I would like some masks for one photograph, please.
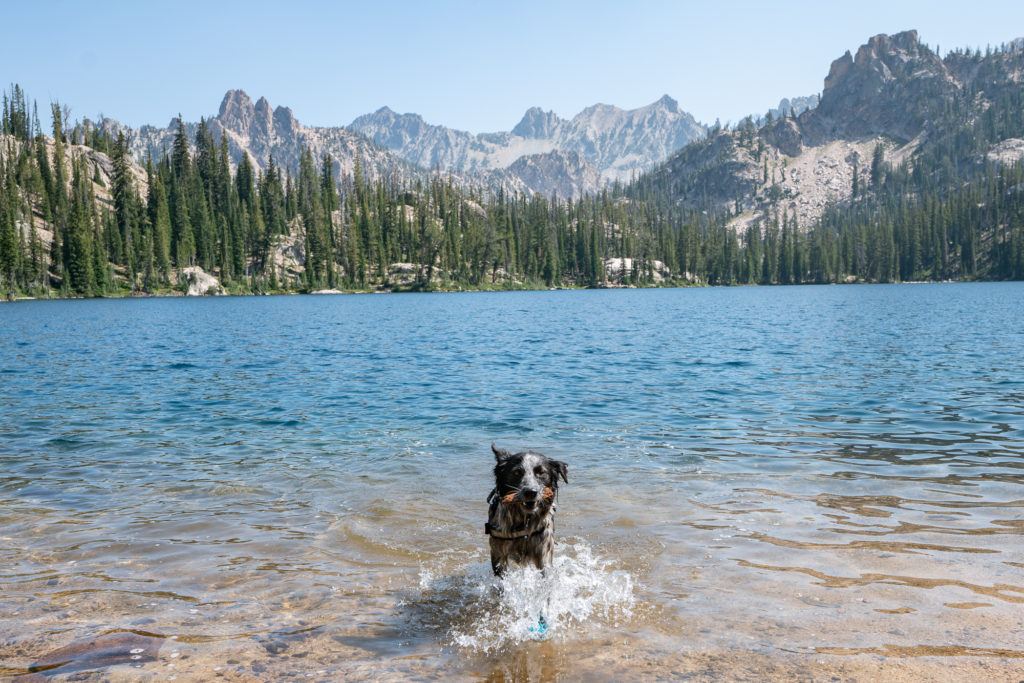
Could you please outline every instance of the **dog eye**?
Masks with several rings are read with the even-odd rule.
[[[534,468],[534,473],[536,476],[540,476],[544,474],[544,470],[542,466],[538,466]]]
[[[517,475],[518,476],[524,474],[524,469],[520,467],[518,467],[513,470],[513,474]]]

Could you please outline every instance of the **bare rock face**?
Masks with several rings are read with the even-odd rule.
[[[293,111],[287,107],[278,106],[274,111],[273,118],[275,135],[284,139],[295,139],[301,135],[301,127],[294,115]]]
[[[601,183],[599,172],[578,153],[555,151],[549,153],[525,156],[518,159],[507,169],[492,174],[492,184],[503,185],[507,188],[519,192],[549,194],[553,192],[563,198],[579,197],[598,188]]]
[[[220,106],[219,112],[217,117],[223,125],[237,131],[249,134],[256,116],[255,107],[250,97],[242,90],[229,90],[225,95]]]
[[[296,282],[300,280],[305,271],[305,236],[301,220],[297,218],[289,225],[289,234],[276,236],[271,242],[269,254],[269,264],[273,269],[275,276],[278,280]]]
[[[922,132],[931,115],[937,113],[943,102],[960,88],[960,84],[940,57],[920,41],[915,30],[892,35],[876,35],[859,48],[854,57],[848,52],[834,62],[825,80],[820,102],[814,110],[800,117],[805,134],[811,144],[819,144],[829,139],[865,137],[873,135],[884,135],[903,142],[910,141]]]
[[[554,137],[562,121],[553,111],[543,111],[539,106],[528,109],[521,121],[511,131],[513,135],[525,138],[544,139]]]
[[[199,266],[192,266],[181,269],[179,275],[179,282],[183,284],[187,285],[186,296],[195,296],[224,295],[225,291],[216,277],[208,273]]]
[[[783,154],[794,157],[798,156],[803,150],[802,136],[797,122],[791,118],[783,118],[768,126],[764,133],[765,140],[779,149]]]
[[[387,268],[388,282],[394,286],[408,286],[424,276],[427,271],[427,266],[422,264],[405,262],[391,263]]]
[[[671,270],[662,261],[656,260],[643,261],[628,257],[624,258],[614,257],[606,259],[604,263],[606,276],[609,280],[616,281],[624,277],[630,277],[634,268],[641,269],[651,274],[653,282],[660,283],[672,276]]]
[[[250,135],[254,135],[261,138],[269,139],[273,128],[273,120],[271,108],[268,100],[264,97],[260,97],[257,101],[254,110],[255,114],[254,121],[254,128],[249,131]],[[232,130],[228,125],[228,130]]]
[[[279,237],[272,245],[271,258],[277,277],[284,279],[298,280],[305,271],[305,263],[304,242],[302,238],[292,235]]]
[[[1005,166],[1010,166],[1024,160],[1024,139],[1016,138],[1009,138],[993,146],[986,155],[987,160],[994,163]]]

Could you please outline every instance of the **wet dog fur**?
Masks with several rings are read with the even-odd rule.
[[[554,546],[554,522],[553,515],[559,480],[567,484],[568,465],[531,450],[513,453],[491,444],[496,461],[494,469],[495,487],[488,500],[490,504],[486,529],[490,537],[491,566],[495,574],[500,577],[511,562],[518,564],[531,563],[543,572],[552,565]]]

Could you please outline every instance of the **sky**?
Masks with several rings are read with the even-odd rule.
[[[417,112],[430,122],[476,132],[512,129],[527,108],[535,105],[567,117],[598,101],[632,109],[669,94],[702,122],[733,121],[776,105],[780,98],[819,92],[832,60],[856,48],[872,35],[917,28],[923,41],[945,52],[954,47],[996,45],[1024,35],[1024,2],[1017,0],[986,2],[897,1],[811,2],[778,0],[711,2],[641,0],[514,2],[422,0],[417,2],[358,2],[178,0],[174,2],[33,0],[6,4],[0,51],[0,84],[19,83],[44,111],[54,98],[70,106],[73,118],[105,114],[130,125],[164,125],[180,112],[188,121],[215,114],[226,90],[236,88],[292,108],[300,122],[311,125],[342,125],[386,105],[399,112]]]

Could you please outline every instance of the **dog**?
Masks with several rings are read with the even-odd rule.
[[[492,571],[500,578],[511,562],[521,565],[532,562],[535,567],[543,572],[552,566],[554,547],[554,513],[559,479],[568,484],[568,464],[531,450],[515,453],[499,448],[492,443],[491,448],[496,460],[494,468],[495,487],[488,497],[488,517],[484,531],[489,537]]]

